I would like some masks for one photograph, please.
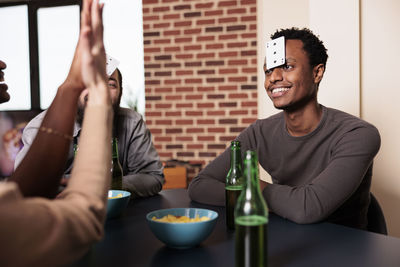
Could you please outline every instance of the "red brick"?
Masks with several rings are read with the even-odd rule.
[[[193,107],[193,103],[177,103],[176,106],[176,108],[191,108]]]
[[[247,82],[247,77],[229,77],[228,80],[230,82]]]
[[[180,92],[178,93],[185,92],[193,92],[194,90],[194,88],[192,87],[177,87],[176,90],[176,92]]]
[[[202,81],[202,79],[197,79],[194,78],[190,79],[185,79],[185,83],[188,83],[186,84],[190,83],[194,83],[195,84],[203,82]]]
[[[230,94],[229,93],[228,98],[241,99],[247,99],[248,97],[248,95],[244,93],[236,93],[234,94]]]
[[[182,112],[181,114],[181,111],[168,111],[164,114],[167,116],[181,116]]]
[[[208,96],[207,94],[207,99],[224,99],[225,97],[225,95],[223,94],[209,94]]]
[[[229,17],[227,18],[221,18],[217,21],[220,23],[236,23],[238,19],[235,17]]]
[[[237,57],[238,53],[237,51],[229,51],[227,52],[221,52],[219,53],[219,57]]]
[[[193,125],[193,120],[177,120],[175,121],[176,125]]]
[[[172,106],[172,104],[168,103],[158,103],[154,106],[158,109],[170,109]]]
[[[164,23],[157,23],[153,25],[153,28],[168,28],[170,25],[170,23],[168,22]]]
[[[195,4],[195,9],[208,8],[209,8],[213,7],[214,3],[215,2],[209,2],[207,3],[199,3]]]
[[[254,16],[242,16],[241,19],[242,22],[252,21],[256,21],[257,19],[256,15],[252,15]]]
[[[196,55],[196,58],[208,58],[212,57],[211,58],[215,57],[215,53],[211,52],[212,53],[200,53]]]
[[[172,80],[166,80],[165,79],[164,84],[168,85],[181,84],[181,80],[179,79],[176,79]]]
[[[163,33],[164,36],[173,36],[180,35],[180,32],[182,31],[178,30],[165,30]]]
[[[239,35],[235,34],[229,34],[225,35],[221,35],[217,38],[220,40],[226,40],[233,39],[237,39],[237,36]]]
[[[193,75],[193,70],[178,70],[175,72],[177,76],[184,75]]]
[[[247,13],[246,8],[237,8],[235,9],[229,9],[227,12],[227,14],[243,14]]]
[[[144,48],[144,53],[148,53],[161,52],[161,49],[158,47],[152,47],[150,48]]]
[[[185,116],[203,116],[203,112],[201,111],[186,111],[185,114]]]
[[[160,134],[164,131],[161,129],[155,128],[151,128],[150,131],[152,134],[153,135]]]
[[[192,21],[189,21],[185,20],[187,21],[182,21],[176,22],[174,23],[174,27],[185,27],[190,26],[192,25]]]
[[[164,52],[180,52],[181,48],[179,47],[165,47],[164,50]]]
[[[187,147],[187,149],[203,149],[204,147],[204,145],[202,144],[188,144]]]
[[[212,158],[216,157],[216,153],[214,152],[199,152],[199,157],[214,157]]]
[[[142,13],[145,14],[149,13],[150,9],[151,8],[142,8]]]
[[[176,19],[180,19],[180,14],[167,14],[163,16],[163,20]]]
[[[203,95],[186,95],[185,98],[185,100],[201,100],[203,99]]]
[[[215,44],[210,44],[206,45],[206,49],[221,49],[225,46],[223,44],[217,43]]]
[[[206,16],[218,16],[223,14],[223,11],[221,10],[214,10],[210,11],[206,11],[204,14]]]
[[[256,0],[241,0],[240,3],[242,5],[256,5]]]
[[[166,98],[164,99],[169,100],[182,100],[182,96],[180,95],[168,95],[164,97]]]
[[[220,124],[237,124],[238,122],[238,120],[236,119],[221,119],[217,122]]]
[[[174,10],[184,10],[191,9],[191,6],[189,5],[176,5],[175,7],[174,5]]]
[[[172,72],[171,74],[171,71],[166,71],[164,72],[156,72],[154,73],[156,77],[157,76],[171,76]]]
[[[184,32],[185,35],[196,34],[197,34],[201,33],[202,29],[200,28],[198,29],[185,29]]]
[[[181,59],[188,59],[193,58],[193,54],[178,54],[174,56],[176,57],[174,58]]]
[[[208,144],[207,148],[210,149],[221,149],[219,150],[224,149],[227,147],[223,144]]]
[[[215,104],[213,103],[197,103],[197,108],[214,108]]]
[[[243,102],[241,103],[241,107],[257,107],[257,101],[245,101],[247,102]]]
[[[215,90],[214,86],[200,86],[196,89],[200,92],[208,92],[215,91]]]
[[[215,140],[215,136],[198,136],[197,139],[199,141],[213,141]]]
[[[167,128],[165,129],[167,134],[180,133],[182,133],[182,128]]]
[[[209,24],[214,25],[215,23],[215,19],[201,19],[196,21],[196,25],[207,25]]]
[[[178,152],[177,155],[179,157],[194,157],[194,152]]]
[[[219,7],[234,6],[238,5],[237,4],[237,1],[235,0],[231,1],[219,1],[218,6]]]
[[[161,117],[162,113],[160,112],[147,112],[145,113],[146,117]]]
[[[215,40],[215,36],[198,36],[196,39],[196,41],[200,42],[203,41],[213,41]]]
[[[245,128],[246,127],[232,127],[228,130],[232,133],[238,133],[242,132]]]
[[[214,127],[212,128],[207,128],[207,132],[210,133],[225,133],[226,131],[227,130],[223,127],[220,127],[216,128],[218,127]]]
[[[249,45],[245,42],[236,42],[232,43],[228,43],[227,46],[229,48],[239,48],[246,47]]]
[[[222,102],[218,103],[218,105],[220,108],[227,107],[235,107],[237,106],[237,102]]]
[[[180,141],[187,142],[193,141],[193,137],[191,136],[177,136],[176,139],[176,141]]]
[[[257,29],[257,25],[256,24],[252,24],[251,26],[250,24],[250,30],[256,30]]]
[[[190,41],[192,41],[192,37],[185,37],[181,38],[175,38],[175,43],[192,42]]]
[[[156,88],[155,91],[157,93],[170,93],[172,92],[172,88]]]
[[[249,62],[245,59],[239,60],[234,59],[236,60],[230,60],[228,61],[228,65],[232,66],[241,65],[247,65],[248,63]]]
[[[225,79],[224,77],[219,77],[221,78],[206,78],[207,83],[222,83],[226,80]]]
[[[154,138],[155,142],[170,142],[172,141],[172,137],[162,136],[157,136]]]
[[[219,69],[219,74],[234,74],[238,73],[238,69],[234,68],[228,68],[226,69]]]
[[[220,85],[222,86],[218,86],[218,90],[224,91],[231,90],[237,90],[237,85]]]
[[[153,43],[158,44],[167,44],[171,43],[171,40],[169,39],[158,39],[153,41],[155,42]]]
[[[183,145],[181,144],[167,144],[166,147],[166,149],[183,149]]]
[[[186,45],[188,46],[184,46],[184,50],[189,50],[187,51],[196,50],[201,50],[201,45]]]
[[[257,73],[257,68],[242,68],[242,72],[245,73],[253,73],[253,74]]]
[[[236,138],[236,136],[220,136],[219,140],[225,142],[230,142]]]
[[[225,111],[223,110],[218,110],[214,111],[207,111],[207,116],[225,116]]]
[[[159,7],[154,7],[153,9],[153,13],[163,12],[165,11],[169,11],[170,9],[170,7],[168,6],[163,6]]]
[[[162,158],[172,158],[173,156],[174,155],[170,152],[158,152],[159,156]],[[159,148],[158,150],[160,150]]]
[[[199,127],[195,127],[197,128],[188,128],[186,129],[186,133],[204,133],[204,129]]]
[[[143,16],[143,21],[155,21],[159,20],[159,16],[155,15],[150,15],[152,16]]]
[[[215,70],[213,69],[211,70],[198,70],[197,73],[199,75],[211,75],[215,74]]]

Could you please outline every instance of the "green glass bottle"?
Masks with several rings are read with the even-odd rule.
[[[236,231],[235,240],[235,257],[236,267],[242,266],[251,267],[263,267],[267,266],[267,235],[268,213],[268,208],[260,190],[258,174],[258,159],[255,151],[246,151],[244,163],[244,176],[246,180],[245,187],[238,199],[238,202],[235,208],[235,227]]]
[[[112,174],[111,187],[112,190],[122,190],[122,182],[123,172],[122,167],[119,161],[118,150],[118,142],[117,138],[113,138],[112,141],[112,166],[111,170]]]
[[[231,149],[230,156],[230,168],[226,177],[225,189],[226,209],[226,224],[228,229],[233,230],[235,229],[234,215],[234,211],[238,198],[244,187],[244,180],[242,170],[241,150],[240,141],[232,141],[230,148]]]

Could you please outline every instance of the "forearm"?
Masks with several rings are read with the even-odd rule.
[[[28,152],[10,179],[18,184],[23,195],[26,196],[37,196],[52,197],[56,194],[59,182],[59,178],[61,178],[71,140],[66,136],[72,136],[73,126],[76,113],[77,100],[79,96],[79,91],[69,88],[67,84],[63,84],[58,90],[55,98],[44,118],[41,126],[43,130],[39,130]],[[52,133],[47,132],[47,129],[51,129]]]
[[[147,197],[155,195],[161,191],[164,179],[163,176],[155,174],[139,173],[135,174],[125,175],[123,178],[123,187],[127,189],[127,190],[131,192],[133,197]]]

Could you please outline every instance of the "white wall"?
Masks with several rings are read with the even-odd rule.
[[[328,50],[329,57],[325,74],[319,90],[319,102],[327,106],[339,109],[360,117],[374,124],[380,130],[382,141],[382,147],[374,163],[374,170],[372,191],[377,197],[384,211],[389,230],[389,234],[400,237],[400,214],[396,209],[400,204],[400,182],[396,174],[400,172],[400,164],[396,164],[399,158],[397,151],[400,151],[400,120],[396,115],[400,113],[396,99],[400,99],[400,91],[395,75],[396,63],[400,61],[400,53],[398,45],[400,41],[400,16],[400,0],[383,0],[379,1],[371,0],[287,0],[283,1],[267,0],[258,0],[258,63],[259,67],[258,80],[258,102],[259,118],[267,117],[277,112],[273,107],[264,90],[264,74],[261,68],[265,57],[265,43],[276,29],[294,26],[298,27],[307,26],[323,40]],[[260,170],[261,179],[269,180],[268,174]]]
[[[382,143],[380,151],[374,163],[374,174],[372,190],[382,205],[389,229],[389,234],[400,237],[400,214],[399,210],[400,204],[400,126],[399,109],[400,89],[398,74],[398,68],[400,60],[400,0],[361,0],[361,7],[361,59],[361,73],[362,95],[361,102],[362,110],[361,114],[364,119],[374,124],[380,131]]]

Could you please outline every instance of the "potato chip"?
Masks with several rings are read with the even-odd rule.
[[[168,214],[168,215],[165,216],[161,218],[157,218],[154,216],[153,215],[152,220],[161,222],[178,223],[185,223],[198,222],[210,220],[210,218],[206,216],[202,216],[201,218],[198,214],[195,218],[190,218],[186,216],[176,216]]]
[[[108,197],[108,199],[114,199],[123,197],[123,194],[121,193],[117,194],[116,196],[112,197]]]

